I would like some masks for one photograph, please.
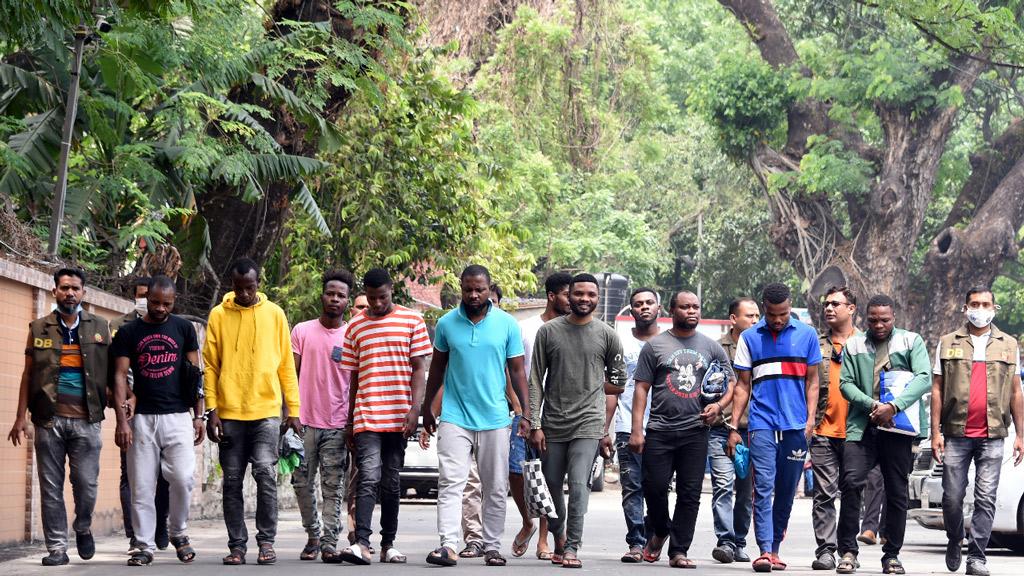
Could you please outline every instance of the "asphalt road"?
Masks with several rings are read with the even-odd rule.
[[[220,520],[195,522],[189,531],[198,556],[193,566],[182,566],[175,558],[172,550],[158,552],[152,565],[144,568],[126,567],[126,542],[122,536],[99,539],[95,558],[85,563],[71,552],[71,565],[59,568],[44,568],[38,562],[44,552],[41,547],[28,556],[0,564],[0,573],[17,575],[72,573],[76,576],[98,576],[143,571],[149,576],[164,574],[219,575],[229,572],[282,572],[300,569],[303,574],[335,574],[339,571],[354,571],[354,566],[298,561],[298,553],[306,540],[296,510],[281,512],[276,549],[280,559],[274,567],[255,566],[255,543],[250,539],[250,564],[244,567],[224,567],[219,560],[226,552],[226,533]],[[592,494],[580,558],[584,562],[583,573],[620,574],[636,570],[650,573],[670,571],[665,558],[656,564],[629,565],[620,563],[619,558],[624,551],[624,526],[617,487],[611,483],[605,492]],[[422,574],[439,569],[425,564],[426,554],[438,545],[434,502],[422,500],[403,501],[397,545],[411,560],[406,566],[374,564],[365,568],[377,573]],[[944,534],[922,528],[912,521],[908,528],[902,558],[909,574],[947,573],[943,564]],[[788,573],[813,573],[809,566],[813,558],[814,541],[810,520],[811,500],[799,499],[796,503],[788,537],[783,545],[782,558],[789,563]],[[690,555],[698,564],[696,573],[717,574],[753,574],[749,564],[721,565],[712,560],[710,553],[715,544],[710,507],[710,494],[703,494],[695,538]],[[504,570],[563,570],[533,557],[536,538],[531,544],[531,551],[524,558],[513,559],[508,552],[518,517],[511,502],[503,550],[510,563]],[[994,575],[1024,574],[1024,558],[1003,550],[990,553],[989,566]],[[460,565],[447,571],[468,576],[491,574],[502,569],[485,567],[480,559],[460,560]],[[861,549],[862,573],[880,573],[880,546]],[[250,518],[250,538],[255,534]],[[747,552],[756,557],[755,549]]]

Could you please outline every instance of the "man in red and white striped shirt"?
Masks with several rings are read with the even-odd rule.
[[[400,494],[400,471],[403,465],[406,439],[416,432],[424,392],[426,361],[432,348],[421,314],[392,302],[393,281],[384,269],[372,269],[362,278],[369,308],[350,322],[342,350],[342,368],[351,370],[348,437],[353,438],[358,466],[356,482],[356,542],[340,554],[342,561],[363,565],[371,563],[369,554],[372,516],[379,489],[381,505],[381,562],[404,563],[407,558],[393,547],[397,530]]]

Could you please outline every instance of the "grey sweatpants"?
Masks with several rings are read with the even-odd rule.
[[[127,453],[128,475],[132,493],[132,520],[137,546],[142,550],[155,548],[156,510],[154,497],[158,480],[162,474],[169,486],[168,534],[171,539],[185,535],[194,480],[195,464],[194,431],[190,412],[167,414],[136,414],[132,419],[133,439]]]
[[[600,440],[580,438],[562,442],[546,440],[546,450],[542,456],[542,470],[551,493],[558,518],[548,518],[549,531],[558,539],[565,538],[565,552],[577,552],[582,544],[584,518],[587,511],[590,493],[589,482],[593,464],[597,454]],[[562,486],[568,475],[569,493],[568,516]]]
[[[439,474],[437,512],[437,527],[442,545],[457,551],[462,517],[463,495],[475,452],[481,487],[481,501],[482,539],[485,550],[500,550],[505,521],[508,486],[508,463],[510,427],[484,431],[468,430],[448,422],[442,422],[438,428],[438,445]]]

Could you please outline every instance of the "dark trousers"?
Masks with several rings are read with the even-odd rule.
[[[406,441],[401,432],[379,432],[365,431],[354,434],[357,463],[355,518],[357,543],[365,547],[369,547],[373,512],[379,491],[381,506],[381,548],[393,545],[397,533],[400,495],[401,497],[400,472],[404,462]]]
[[[647,430],[643,458],[643,490],[648,509],[647,524],[648,541],[653,535],[662,538],[670,536],[669,555],[686,554],[692,542],[695,524],[698,513],[708,446],[708,429],[703,427],[680,431]],[[669,517],[668,490],[673,473],[676,477],[676,500],[673,514]]]
[[[628,547],[646,545],[645,528],[645,518],[642,485],[642,455],[635,453],[628,448],[629,433],[617,432],[615,446],[619,462],[621,495],[622,504],[627,530],[625,541]]]
[[[861,524],[861,532],[871,531],[879,538],[885,537],[885,491],[882,476],[878,464],[869,472],[862,495],[863,505]]]
[[[251,474],[256,483],[257,490],[255,523],[257,530],[256,542],[273,544],[276,537],[278,513],[277,488],[277,465],[279,454],[280,418],[274,417],[251,421],[222,420],[223,433],[229,440],[219,445],[219,458],[223,473],[223,485],[222,490],[223,514],[229,537],[228,544],[229,549],[247,550],[248,533],[245,521],[243,481],[247,466],[251,464]]]
[[[132,521],[132,510],[131,491],[127,471],[127,451],[120,451],[120,475],[119,492],[125,535],[134,544],[135,536]],[[169,502],[169,484],[160,473],[158,478],[155,496],[155,502],[157,518],[156,541],[161,542],[168,538],[167,525]]]
[[[842,495],[838,532],[838,547],[840,554],[858,553],[859,517],[863,490],[869,472],[878,464],[882,475],[886,499],[886,513],[885,532],[887,540],[883,547],[883,559],[897,556],[903,546],[909,497],[908,482],[913,462],[912,451],[913,437],[896,433],[881,431],[874,427],[868,427],[860,441],[847,441],[844,452],[843,471],[840,487]]]

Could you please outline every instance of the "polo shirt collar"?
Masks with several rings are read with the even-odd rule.
[[[755,327],[756,330],[766,333],[772,333],[771,329],[767,324],[766,318],[761,318],[758,323]],[[779,334],[783,333],[790,328],[796,328],[798,322],[801,322],[795,319],[792,313],[790,313],[789,321],[786,326]]]

